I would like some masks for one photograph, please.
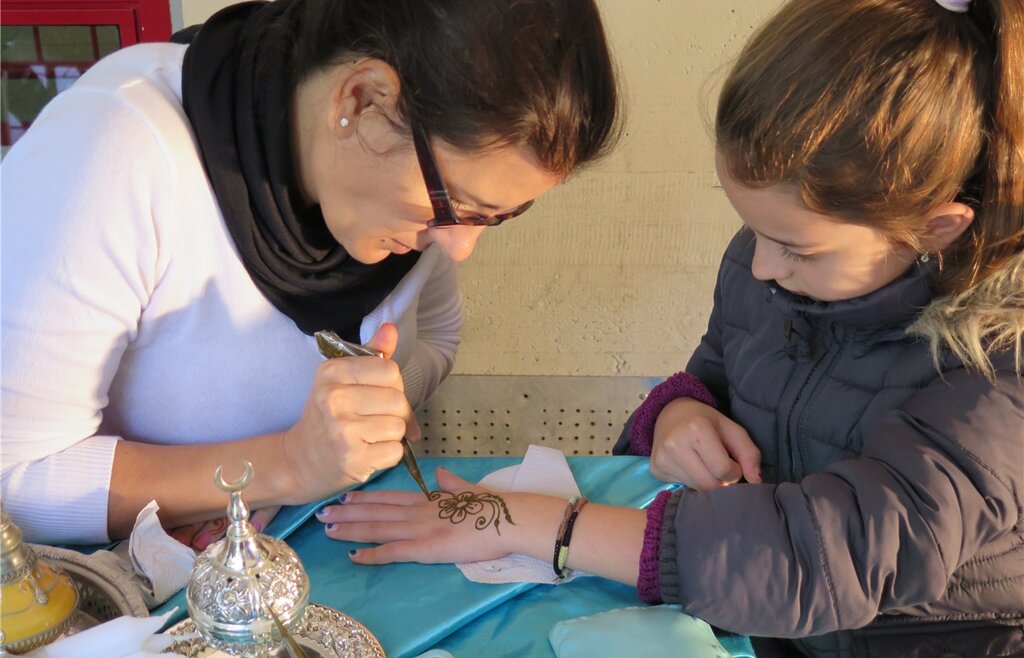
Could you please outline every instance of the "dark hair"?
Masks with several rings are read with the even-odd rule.
[[[894,239],[917,247],[925,213],[937,203],[958,199],[973,206],[977,217],[969,229],[941,255],[944,266],[937,284],[939,294],[959,294],[976,286],[1024,250],[1024,6],[1020,0],[975,0],[967,14],[948,11],[933,0],[792,0],[758,30],[743,50],[720,95],[716,120],[716,142],[731,175],[745,185],[793,184],[806,205],[817,212],[878,229]]]
[[[428,134],[471,152],[508,143],[530,146],[546,170],[563,177],[610,151],[620,134],[617,82],[600,17],[593,0],[296,0],[294,62],[296,82],[354,55],[381,59],[397,70],[402,86],[398,109],[402,120],[422,126]]]

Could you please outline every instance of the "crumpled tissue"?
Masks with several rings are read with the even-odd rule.
[[[522,464],[497,470],[480,479],[479,484],[495,491],[504,492],[527,492],[567,498],[580,495],[580,491],[563,453],[559,450],[537,445],[529,445]],[[520,554],[512,554],[503,558],[479,562],[459,563],[455,564],[470,581],[485,583],[505,583],[528,582],[555,584],[568,582],[578,576],[591,575],[575,570],[567,579],[559,580],[550,563]]]
[[[161,653],[176,641],[181,640],[183,636],[155,635],[175,612],[176,608],[160,616],[138,618],[123,616],[66,637],[25,654],[25,658],[153,658],[184,657],[177,653]]]
[[[120,544],[110,551],[97,551],[89,558],[119,569],[133,580],[141,589],[147,606],[151,609],[167,600],[187,584],[196,559],[196,553],[167,534],[162,527],[157,514],[159,506],[153,499],[139,513],[128,541]]]

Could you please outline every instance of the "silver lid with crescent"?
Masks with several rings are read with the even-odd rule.
[[[270,609],[277,615],[285,627],[292,629],[301,621],[309,599],[310,587],[308,576],[295,552],[282,541],[257,532],[249,522],[249,510],[240,493],[253,479],[253,466],[246,460],[244,474],[234,482],[224,482],[220,466],[215,472],[214,484],[231,495],[227,513],[230,524],[224,538],[214,543],[199,555],[190,577],[186,595],[188,611],[197,628],[210,645],[236,656],[265,656],[270,648],[279,646],[282,640],[275,628]]]

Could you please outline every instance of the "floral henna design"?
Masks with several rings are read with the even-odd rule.
[[[476,529],[482,530],[493,524],[496,531],[500,536],[500,517],[503,516],[508,523],[515,525],[511,518],[504,500],[500,497],[491,493],[481,493],[465,492],[455,493],[434,491],[429,494],[428,499],[432,501],[438,501],[439,511],[439,518],[449,520],[453,524],[463,523],[467,516],[477,516],[474,522]]]

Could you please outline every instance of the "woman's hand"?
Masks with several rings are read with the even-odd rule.
[[[395,562],[446,563],[494,559],[516,552],[529,554],[550,551],[565,507],[565,500],[542,495],[515,493],[495,493],[467,482],[440,467],[435,474],[442,490],[433,492],[429,501],[421,492],[373,491],[353,491],[344,495],[342,504],[324,507],[317,515],[330,538],[381,545],[360,549],[349,555],[353,561],[362,564],[383,564]]]
[[[223,516],[213,520],[183,525],[167,530],[169,535],[181,543],[197,551],[203,551],[211,544],[223,537],[229,524],[228,518]],[[249,521],[258,532],[262,532],[276,515],[280,509],[279,505],[252,510]]]
[[[318,369],[301,418],[283,436],[283,446],[287,463],[283,466],[291,471],[296,479],[295,503],[328,496],[357,482],[364,482],[377,470],[394,466],[402,456],[401,438],[419,439],[420,432],[412,410],[404,394],[404,386],[398,365],[389,359],[369,356],[328,359]],[[392,324],[384,324],[367,345],[390,356],[397,346],[397,329]]]
[[[751,439],[745,429],[710,406],[689,398],[680,398],[663,407],[655,423],[651,460],[651,474],[666,482],[679,482],[692,489],[705,490],[733,484],[743,478],[752,483],[761,483],[760,451]]]

